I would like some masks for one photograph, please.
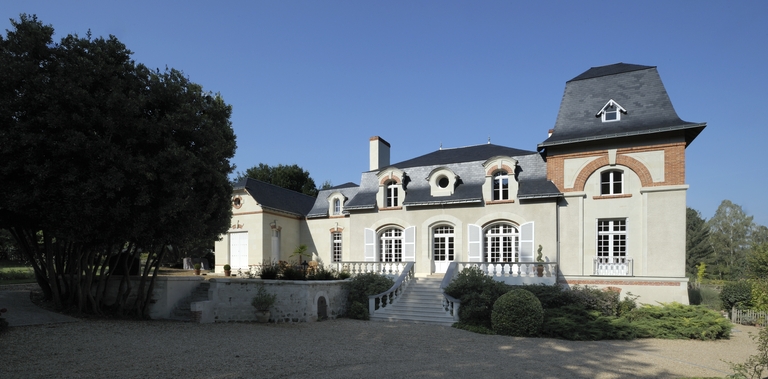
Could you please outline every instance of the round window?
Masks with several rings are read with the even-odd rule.
[[[243,201],[241,197],[239,196],[235,196],[232,201],[233,205],[233,207],[237,209],[241,208]]]
[[[448,187],[450,181],[449,180],[447,177],[444,176],[439,178],[437,183],[440,188],[444,188]]]

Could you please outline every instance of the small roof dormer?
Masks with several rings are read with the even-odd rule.
[[[603,122],[612,122],[621,120],[621,114],[627,114],[627,110],[620,105],[611,98],[600,110],[594,117],[601,117]]]

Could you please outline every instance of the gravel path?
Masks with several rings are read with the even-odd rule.
[[[247,323],[201,324],[155,321],[84,320],[73,323],[15,327],[0,336],[3,357],[0,366],[0,378],[145,378],[149,377],[224,378],[502,378],[646,378],[723,377],[731,372],[724,361],[742,362],[757,350],[747,332],[757,333],[754,327],[737,326],[731,339],[721,341],[655,340],[575,342],[561,340],[480,335],[447,327],[421,324],[374,322],[339,319],[324,322],[291,324],[263,324]]]

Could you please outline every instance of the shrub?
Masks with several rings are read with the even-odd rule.
[[[732,325],[729,321],[717,312],[707,309],[702,306],[683,305],[678,303],[671,303],[659,305],[645,305],[626,314],[623,318],[630,322],[637,331],[638,337],[645,338],[688,339],[711,340],[729,337]]]
[[[262,264],[259,274],[260,279],[277,279],[280,272],[280,266],[277,262],[271,261],[267,261]]]
[[[626,319],[613,316],[605,316],[596,310],[589,310],[582,304],[573,304],[557,308],[546,309],[541,334],[544,337],[586,341],[610,339],[619,339],[628,340],[636,337],[636,332],[632,325]]]
[[[352,302],[347,313],[347,317],[354,319],[365,320],[369,320],[369,314],[368,307],[367,303],[365,304],[358,302]]]
[[[516,287],[529,291],[534,294],[539,300],[544,309],[548,309],[560,307],[572,304],[576,301],[570,292],[570,291],[565,290],[558,284],[549,285],[539,284],[535,284],[533,285],[525,285]]]
[[[760,279],[754,279],[750,280],[751,286],[751,302],[753,309],[764,312],[768,310],[768,278],[762,278]]]
[[[305,273],[303,268],[291,265],[287,265],[283,267],[281,274],[281,279],[286,280],[306,280]]]
[[[493,305],[500,296],[509,291],[510,287],[503,283],[495,280],[487,275],[477,267],[468,267],[461,271],[445,290],[445,293],[461,301],[459,315],[462,323],[486,327],[491,329],[491,317]]]
[[[368,312],[368,296],[378,294],[387,291],[395,283],[392,279],[386,276],[374,273],[364,273],[356,276],[347,283],[347,287],[349,290],[348,300],[349,308],[348,316],[351,318],[368,319],[357,317],[362,313],[354,311],[355,303],[359,303],[365,310],[366,316]]]
[[[226,271],[231,271],[231,266],[229,264],[225,264],[223,267],[223,270]]]
[[[724,285],[720,293],[720,297],[723,307],[729,312],[734,306],[747,307],[751,306],[751,285],[746,279],[734,282],[729,282]]]
[[[351,274],[347,271],[340,271],[339,273],[338,271],[337,277],[339,280],[343,280],[347,279],[351,277]]]
[[[692,305],[700,305],[702,302],[702,297],[700,287],[698,288],[693,288],[689,287],[688,290],[689,303]]]
[[[504,335],[526,337],[538,335],[542,326],[543,318],[543,309],[541,303],[532,292],[521,289],[513,289],[498,298],[494,303],[491,318],[493,331],[499,334]]]
[[[309,280],[333,280],[337,279],[337,275],[335,271],[326,268],[322,265],[320,265],[306,278]]]
[[[571,290],[571,294],[577,303],[584,305],[586,309],[599,311],[603,316],[613,316],[617,314],[619,303],[619,293],[609,290],[605,290],[587,286],[582,287],[578,286],[574,286]]]
[[[634,295],[630,292],[628,292],[624,299],[619,302],[617,310],[617,316],[621,317],[626,314],[637,308],[636,299],[639,297]]]
[[[252,300],[251,305],[258,311],[268,311],[271,306],[275,303],[276,299],[276,294],[269,294],[263,285],[260,285],[257,290],[256,294]]]

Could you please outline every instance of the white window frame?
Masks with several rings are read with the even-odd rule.
[[[499,170],[494,172],[492,177],[493,185],[492,191],[493,195],[492,197],[493,201],[509,200],[509,173],[506,172],[506,170]]]
[[[381,262],[402,262],[403,260],[404,240],[403,229],[392,227],[383,230],[379,235],[379,256]]]
[[[502,222],[490,225],[484,232],[484,253],[483,260],[486,262],[509,262],[518,261],[520,256],[520,232],[517,226],[510,223]]]
[[[441,225],[433,228],[432,250],[433,254],[433,259],[436,261],[454,261],[455,257],[455,231],[453,226],[447,225]]]
[[[596,257],[599,264],[623,264],[627,263],[628,251],[628,223],[626,218],[619,219],[598,219],[596,227],[597,234],[596,241]]]
[[[615,122],[621,120],[621,114],[627,114],[627,111],[611,98],[605,105],[596,115],[601,117],[602,122]],[[614,117],[609,118],[609,114]]]
[[[385,194],[385,204],[387,208],[399,207],[399,192],[398,190],[400,186],[396,181],[388,181],[385,186],[386,191]]]
[[[624,188],[624,176],[622,170],[605,170],[600,173],[600,195],[616,195],[625,193]],[[604,186],[608,185],[608,190],[606,193]],[[608,180],[605,179],[604,175],[608,175]],[[616,187],[616,186],[618,186],[618,192]]]
[[[342,262],[342,246],[343,248],[342,239],[342,232],[331,232],[331,262]]]
[[[340,215],[341,213],[341,201],[339,198],[335,198],[333,201],[333,215]]]

